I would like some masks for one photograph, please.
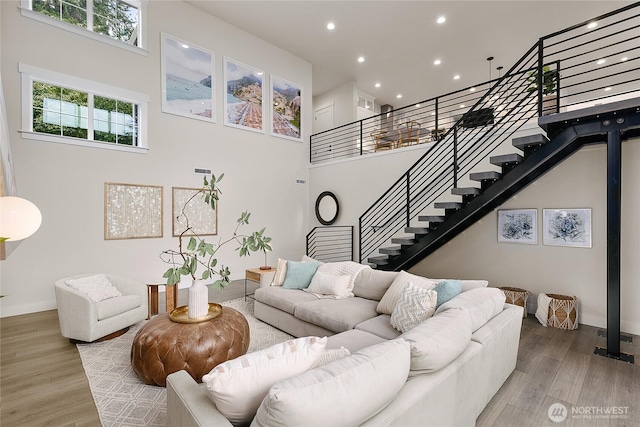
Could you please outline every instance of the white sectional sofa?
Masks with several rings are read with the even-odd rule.
[[[384,426],[473,426],[478,416],[515,368],[522,318],[522,307],[506,304],[503,292],[480,281],[462,281],[462,292],[440,306],[432,317],[403,333],[390,326],[390,315],[377,313],[379,302],[400,273],[378,271],[366,268],[357,275],[352,298],[334,299],[319,298],[307,292],[273,286],[258,289],[255,294],[254,316],[296,337],[311,336],[328,336],[327,348],[347,348],[352,355],[275,384],[262,402],[251,426],[298,425],[303,418],[305,426],[343,425]],[[232,425],[217,409],[208,397],[205,385],[199,385],[183,370],[167,377],[168,426],[228,426]],[[382,396],[385,404],[374,406],[368,404]],[[351,390],[348,398],[339,398],[344,390]],[[295,391],[287,399],[281,390]],[[347,371],[351,376],[348,380],[340,379]],[[366,372],[365,366],[374,370]],[[393,387],[400,380],[399,388]]]

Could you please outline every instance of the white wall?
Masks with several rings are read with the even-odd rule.
[[[166,266],[157,257],[162,250],[176,247],[177,239],[171,237],[171,186],[191,187],[201,185],[202,178],[192,172],[195,167],[208,167],[218,174],[225,171],[218,219],[219,237],[230,237],[240,212],[248,209],[252,214],[247,233],[267,226],[267,235],[273,237],[274,252],[269,254],[269,261],[300,256],[304,251],[309,215],[307,185],[296,184],[296,179],[308,179],[308,140],[312,125],[312,69],[309,63],[179,1],[153,1],[148,3],[148,56],[139,55],[22,17],[18,9],[19,1],[1,1],[2,76],[9,113],[8,119],[18,190],[21,196],[33,201],[42,211],[43,223],[39,231],[27,240],[1,265],[1,317],[55,308],[53,281],[70,275],[95,272],[105,272],[151,282],[161,282]],[[21,138],[18,62],[149,94],[148,154],[135,154],[41,142]],[[222,64],[225,56],[256,67],[303,86],[303,143],[223,126],[222,105],[223,93]],[[161,31],[215,52],[216,60],[217,124],[161,113],[160,35]],[[164,187],[164,238],[107,241],[103,239],[104,219],[104,182],[159,185]],[[232,244],[222,251],[219,261],[230,266],[234,278],[244,277],[244,269],[264,264],[263,255],[255,254],[248,258],[238,258]]]
[[[557,293],[577,296],[579,301],[579,323],[601,327],[606,327],[607,278],[606,273],[607,245],[606,220],[606,145],[597,145],[584,148],[533,183],[500,207],[500,209],[533,208],[538,210],[539,243],[535,245],[522,245],[497,242],[497,211],[492,212],[410,270],[414,273],[435,278],[445,278],[488,279],[491,286],[507,286],[523,288],[535,294],[531,297],[530,312],[533,308],[538,293]],[[621,282],[621,330],[628,333],[640,334],[640,251],[640,227],[638,220],[640,213],[640,171],[636,166],[640,161],[640,139],[623,142]],[[542,210],[546,208],[592,208],[592,248],[573,248],[542,245]]]
[[[316,96],[313,101],[315,106],[320,106],[333,103],[334,107],[334,127],[338,127],[342,125],[356,121],[357,88],[355,82],[348,82],[321,95]]]

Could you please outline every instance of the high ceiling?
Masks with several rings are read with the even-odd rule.
[[[186,0],[190,4],[310,62],[313,68],[313,97],[351,81],[356,81],[358,89],[375,97],[377,105],[390,104],[399,107],[477,84],[498,76],[497,66],[505,67],[500,73],[506,72],[540,37],[579,23],[632,3],[632,1],[479,1],[379,1],[363,0],[341,1],[242,1]],[[326,29],[327,22],[334,22],[336,27],[332,32]],[[435,22],[441,15],[447,19],[442,25]],[[356,60],[362,55],[366,60],[360,63]],[[440,65],[433,65],[436,59],[443,61]],[[494,57],[490,64],[487,57]],[[456,73],[461,78],[454,80]]]

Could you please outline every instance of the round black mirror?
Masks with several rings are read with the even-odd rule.
[[[316,216],[319,222],[324,225],[332,225],[337,219],[339,212],[339,204],[336,196],[332,192],[326,191],[320,194],[316,200],[315,209]]]

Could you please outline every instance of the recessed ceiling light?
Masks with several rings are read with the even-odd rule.
[[[442,23],[446,22],[446,18],[443,16],[439,17],[438,16],[437,22],[438,24],[442,24]]]
[[[441,64],[441,60],[440,59],[436,59],[434,62],[434,65],[439,65]]]
[[[333,22],[329,22],[326,27],[329,30],[334,30],[335,28],[335,24]]]
[[[402,98],[402,94],[399,94],[395,97],[398,99]]]
[[[474,92],[476,90],[473,86],[471,89],[470,87],[470,92]]]
[[[609,87],[607,87],[603,89],[605,90],[603,91],[609,91],[613,88]]]
[[[186,49],[190,48],[189,47],[187,44],[182,44],[182,47]]]
[[[588,29],[592,29],[596,27],[598,25],[597,22],[590,22],[587,26]]]
[[[365,59],[363,56],[359,56],[361,57],[358,57],[358,62],[362,63],[363,61],[364,63]]]
[[[456,80],[460,79],[460,75],[454,75],[453,79]]]
[[[597,61],[597,65],[601,65],[605,63],[606,62],[605,59],[601,59]]]
[[[619,61],[624,62],[628,60],[628,57],[624,57]]]
[[[414,105],[416,106],[414,107],[418,108],[422,105],[419,103],[418,103]]]
[[[431,115],[435,115],[435,112],[432,112]]]
[[[379,83],[375,83],[374,87],[375,86],[377,88],[381,87],[381,84]]]
[[[465,108],[465,104],[461,104],[460,107],[461,108]]]
[[[259,76],[263,75],[263,72],[257,72],[256,74]]]

